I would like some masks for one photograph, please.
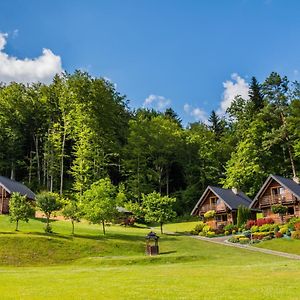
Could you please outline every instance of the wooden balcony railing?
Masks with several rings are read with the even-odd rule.
[[[203,205],[200,209],[200,212],[204,213],[210,210],[216,210],[214,211],[219,212],[226,211],[226,207],[224,203],[220,203],[222,204],[214,205],[207,204]]]
[[[276,204],[284,204],[293,203],[296,199],[292,196],[287,197],[285,196],[278,195],[276,196],[266,196],[262,197],[259,201],[260,202],[260,206],[268,206]]]

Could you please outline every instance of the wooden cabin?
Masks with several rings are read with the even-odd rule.
[[[26,195],[29,201],[30,199],[31,201],[35,199],[35,194],[27,187],[23,184],[3,176],[0,176],[0,214],[8,214],[9,212],[9,200],[11,196],[11,194],[15,192],[19,192],[22,195]]]
[[[252,201],[251,199],[242,192],[236,189],[226,189],[212,186],[208,186],[195,206],[190,215],[196,215],[202,218],[206,212],[210,210],[215,210],[216,214],[215,220],[209,223],[211,227],[216,228],[230,224],[236,224],[237,218],[237,210],[240,205],[247,207],[249,207]]]
[[[275,222],[280,223],[282,218],[277,214],[272,213],[272,206],[278,204],[283,205],[287,207],[287,212],[283,219],[285,221],[294,216],[300,217],[300,189],[299,180],[296,178],[292,179],[288,179],[280,176],[274,175],[270,175],[265,182],[255,197],[250,207],[256,209],[260,209],[265,217],[269,217],[273,218]]]

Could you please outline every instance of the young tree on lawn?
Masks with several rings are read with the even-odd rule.
[[[62,212],[64,218],[70,220],[72,225],[72,235],[74,235],[74,223],[76,222],[80,222],[80,220],[82,213],[81,209],[77,201],[68,199],[64,200],[64,202],[65,205]]]
[[[103,232],[105,236],[105,222],[112,220],[117,213],[116,204],[116,189],[108,177],[104,179],[101,179],[91,185],[90,189],[86,190],[83,195],[83,208],[84,214],[86,219],[95,224],[102,224]]]
[[[60,200],[59,202],[59,197],[57,194],[48,192],[44,192],[38,195],[37,194],[36,201],[37,207],[45,214],[46,218],[46,223],[45,232],[51,233],[52,232],[49,220],[53,212],[59,210],[62,206]]]
[[[23,221],[27,222],[29,221],[29,217],[33,215],[34,214],[34,210],[29,201],[28,201],[26,196],[23,196],[19,193],[12,193],[9,204],[9,209],[10,221],[12,222],[16,222],[16,229],[14,230],[18,231],[18,229],[19,221]]]
[[[160,224],[161,233],[163,233],[163,229],[162,227],[164,223],[173,219],[176,215],[175,211],[174,211],[172,206],[176,202],[176,198],[172,198],[167,196],[162,196],[158,193],[157,192],[153,192],[153,193],[146,195],[142,194],[143,205],[145,213],[145,220],[148,222],[156,222]]]

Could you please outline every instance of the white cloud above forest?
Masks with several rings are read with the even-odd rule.
[[[166,97],[158,95],[151,94],[144,100],[143,105],[146,108],[153,108],[158,110],[161,111],[167,108],[171,104],[171,100],[166,98]]]
[[[195,121],[200,121],[206,123],[208,118],[207,112],[202,109],[198,107],[194,107],[191,105],[187,103],[183,105],[183,108],[185,113],[194,118]]]
[[[224,90],[222,98],[218,112],[222,114],[223,114],[227,111],[226,110],[231,104],[235,97],[239,95],[240,96],[244,99],[249,99],[248,93],[249,89],[249,86],[245,79],[240,76],[236,73],[232,73],[234,74],[231,74],[231,80],[228,80],[224,82],[223,83]]]
[[[37,82],[50,83],[52,79],[55,74],[63,72],[62,65],[61,57],[55,54],[49,49],[44,48],[41,55],[35,58],[31,58],[19,59],[4,52],[7,41],[8,35],[7,33],[0,33],[0,81],[3,82],[8,83],[13,81],[21,83],[30,83]],[[17,35],[18,31],[13,32],[13,37]]]

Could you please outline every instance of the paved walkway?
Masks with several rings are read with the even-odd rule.
[[[292,259],[296,260],[300,260],[300,255],[286,253],[284,252],[276,251],[262,248],[254,247],[250,245],[244,245],[236,243],[231,243],[227,241],[228,237],[222,237],[210,238],[199,236],[192,236],[191,234],[191,237],[197,239],[227,246],[233,247],[240,248],[256,252],[259,252],[278,256]]]

